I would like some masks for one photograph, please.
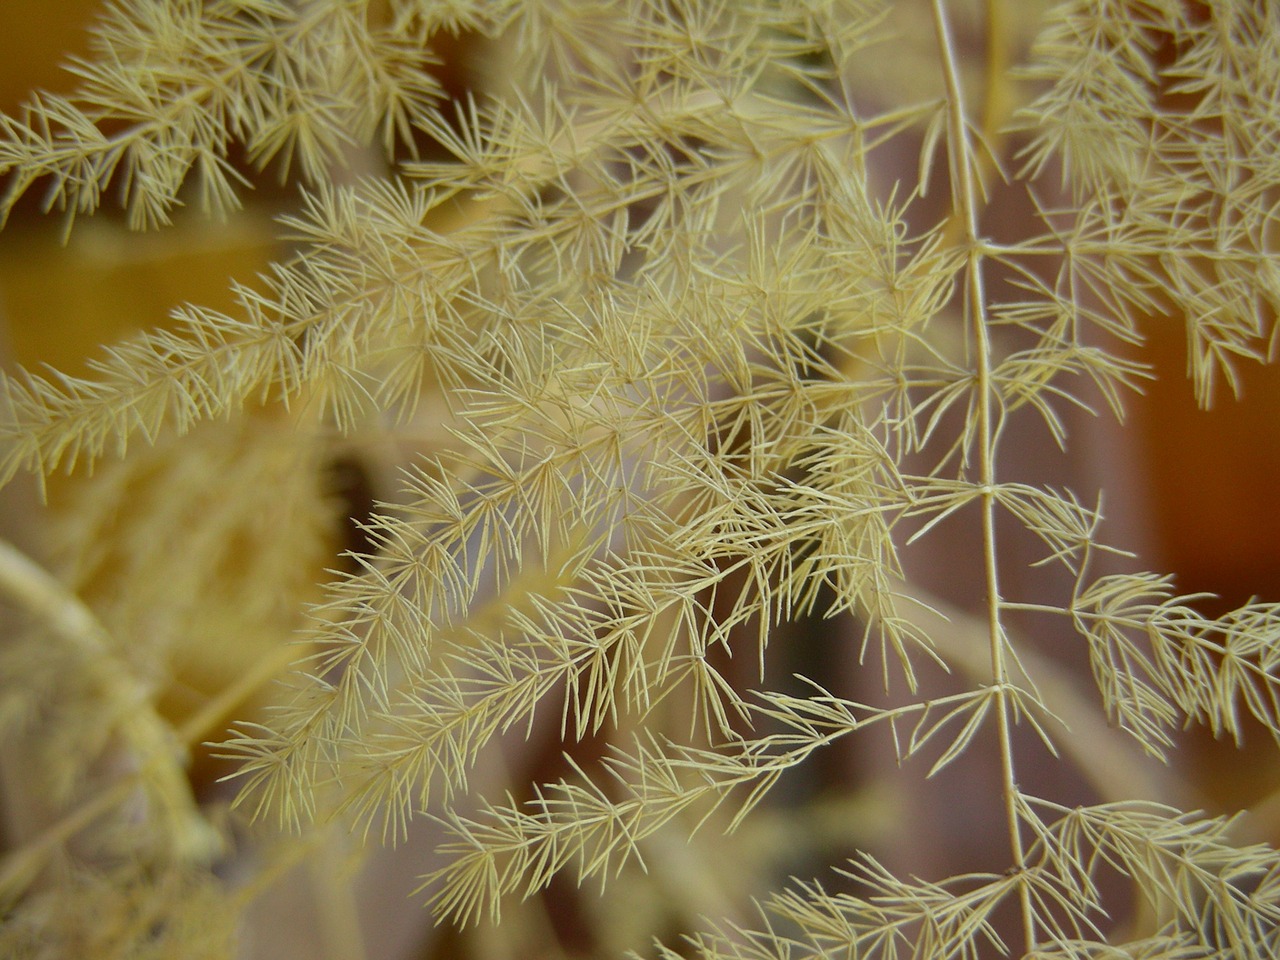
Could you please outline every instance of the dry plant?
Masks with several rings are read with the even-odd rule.
[[[36,189],[67,224],[118,201],[132,228],[165,228],[181,205],[232,217],[265,170],[296,184],[296,205],[279,218],[287,256],[237,287],[234,311],[179,306],[169,323],[106,347],[83,374],[13,370],[2,379],[0,476],[69,473],[47,522],[59,544],[47,566],[10,547],[0,554],[0,585],[15,619],[1,653],[9,841],[0,869],[5,957],[171,958],[248,956],[269,889],[303,885],[316,897],[321,956],[549,956],[628,950],[671,958],[1273,958],[1280,950],[1280,856],[1226,819],[1177,807],[1178,768],[1155,775],[1134,756],[1170,757],[1190,723],[1236,739],[1258,727],[1280,739],[1280,608],[1256,601],[1217,618],[1103,535],[1102,495],[1020,476],[1008,447],[1068,447],[1090,418],[1121,421],[1127,392],[1141,386],[1144,328],[1185,325],[1190,380],[1203,405],[1233,389],[1239,364],[1267,359],[1280,295],[1280,9],[1264,0],[1077,0],[1059,5],[945,0],[112,0],[69,96],[39,93],[0,126],[6,213]],[[917,800],[972,763],[966,778],[996,827],[984,854],[959,870],[893,865],[897,777]],[[420,877],[379,898],[420,912],[408,945],[378,947],[357,891],[398,842]],[[806,789],[806,772],[852,742],[893,753],[888,769],[842,789]],[[980,585],[967,613],[913,575],[941,541]],[[164,700],[211,662],[224,674],[182,711]],[[183,764],[211,751],[228,777],[200,786]],[[818,622],[843,638],[826,657],[796,624]],[[839,849],[850,855],[831,873],[812,861]],[[336,491],[371,486],[376,505]]]

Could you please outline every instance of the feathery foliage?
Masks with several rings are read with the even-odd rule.
[[[233,311],[179,306],[169,324],[106,347],[83,374],[13,370],[0,380],[0,480],[91,469],[57,505],[58,578],[15,551],[0,555],[0,587],[26,622],[6,645],[0,717],[21,746],[22,786],[56,810],[44,833],[14,839],[0,869],[6,956],[228,957],[257,897],[297,865],[354,843],[338,887],[378,848],[429,833],[436,851],[418,865],[427,919],[481,930],[554,894],[561,877],[635,891],[631,922],[580,903],[596,947],[705,958],[1269,958],[1280,948],[1280,855],[1240,837],[1234,820],[1186,810],[1143,787],[1138,756],[1169,760],[1184,725],[1239,738],[1259,727],[1280,741],[1280,606],[1256,601],[1215,619],[1105,538],[1101,497],[1021,476],[1010,447],[1069,447],[1092,414],[1117,420],[1147,371],[1139,348],[1152,324],[1185,324],[1191,383],[1202,405],[1237,385],[1239,364],[1268,359],[1280,294],[1276,247],[1280,165],[1280,14],[1262,0],[1073,0],[1059,5],[858,0],[389,0],[119,0],[106,5],[71,95],[37,94],[0,128],[6,215],[33,189],[71,221],[118,202],[131,228],[163,228],[182,204],[232,216],[263,169],[298,184],[297,204],[279,219],[291,253],[236,291]],[[801,771],[854,742],[890,752],[914,790],[929,791],[966,763],[996,830],[986,854],[957,872],[902,868],[846,805],[841,834],[859,850],[827,880],[787,880],[781,812],[803,798]],[[688,900],[690,912],[725,906],[724,919],[701,920],[670,906],[706,838],[762,886]],[[176,720],[160,706],[166,684],[234,637],[247,649],[197,707]],[[917,575],[929,544],[946,541],[981,584],[978,607],[954,612]],[[334,557],[343,515],[325,471],[359,463],[379,502],[358,519],[358,547]],[[820,617],[853,638],[814,672],[785,676],[807,643],[793,625]],[[235,787],[192,792],[181,758],[211,736]],[[525,756],[546,741],[564,757],[539,769]]]

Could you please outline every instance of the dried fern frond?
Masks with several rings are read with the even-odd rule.
[[[440,96],[440,86],[424,68],[432,59],[415,36],[372,26],[369,3],[255,3],[186,1],[160,4],[129,0],[109,5],[95,30],[92,57],[71,64],[80,84],[72,96],[34,95],[18,118],[5,117],[0,145],[0,172],[10,176],[1,211],[6,216],[20,196],[38,181],[50,178],[45,204],[65,211],[68,217],[95,212],[109,187],[118,191],[132,227],[166,225],[188,179],[193,177],[201,208],[219,215],[237,209],[246,179],[230,161],[232,143],[239,143],[258,167],[277,161],[284,177],[295,167],[307,181],[321,184],[349,147],[379,138],[388,151],[398,142],[412,144],[411,129],[426,108]]]
[[[268,165],[300,188],[278,222],[289,252],[235,291],[231,308],[178,307],[168,325],[107,346],[82,374],[13,370],[0,378],[0,480],[77,473],[55,499],[66,585],[37,577],[19,553],[0,562],[29,632],[4,651],[0,719],[24,732],[64,807],[0,863],[5,944],[36,957],[82,945],[128,957],[228,955],[226,927],[295,863],[345,864],[321,886],[349,908],[381,845],[406,844],[433,919],[456,923],[475,954],[490,921],[542,924],[539,952],[562,936],[537,910],[568,897],[583,928],[610,922],[586,895],[652,869],[644,911],[704,960],[805,957],[1264,958],[1277,950],[1279,856],[1226,817],[1183,812],[1126,769],[1174,755],[1176,727],[1196,724],[1239,741],[1258,727],[1280,743],[1276,603],[1253,600],[1216,619],[1112,543],[1102,493],[1049,478],[1040,450],[1079,451],[1086,417],[1123,418],[1127,396],[1152,375],[1141,349],[1152,323],[1184,324],[1193,389],[1202,403],[1271,350],[1277,305],[1277,14],[1264,3],[1068,2],[1055,8],[952,0],[595,0],[591,1],[119,0],[106,8],[71,95],[37,94],[0,128],[6,215],[39,183],[71,220],[116,190],[132,227],[163,227],[183,202],[228,215]],[[872,779],[891,781],[899,833],[876,838],[847,823],[840,851],[802,845],[844,865],[829,881],[782,880],[814,870],[773,835],[750,850],[750,824],[860,807],[822,765],[856,744]],[[674,886],[670,838],[725,833],[742,853],[742,878]],[[77,896],[101,905],[103,927],[39,941]],[[983,827],[914,821],[924,795],[945,815],[973,796]],[[330,474],[343,463],[370,489],[340,496]],[[242,846],[212,864],[214,822]],[[1087,711],[1121,729],[1081,743]],[[186,751],[227,777],[182,773]],[[231,732],[202,751],[211,723]]]

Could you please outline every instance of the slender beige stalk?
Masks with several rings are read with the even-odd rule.
[[[933,13],[948,100],[948,153],[953,203],[962,216],[967,257],[965,272],[966,299],[964,312],[971,327],[975,356],[975,384],[978,425],[977,438],[982,519],[983,563],[986,586],[987,630],[998,725],[997,730],[1003,777],[1003,791],[1007,828],[1014,869],[1020,873],[1026,870],[1026,853],[1018,812],[1018,791],[1012,744],[1011,686],[1006,658],[996,542],[996,442],[992,346],[989,333],[983,270],[984,254],[978,228],[978,201],[975,188],[979,174],[974,165],[972,144],[957,63],[958,57],[943,0],[933,0]],[[1027,952],[1033,952],[1037,944],[1035,910],[1029,888],[1024,883],[1019,887]]]
[[[109,706],[107,713],[138,767],[146,770],[150,796],[164,810],[157,825],[169,833],[169,846],[180,857],[206,858],[211,851],[212,836],[197,809],[182,767],[185,750],[165,720],[156,713],[144,686],[112,652],[109,634],[85,604],[45,570],[7,542],[0,541],[0,591],[49,629],[51,638],[68,646]]]

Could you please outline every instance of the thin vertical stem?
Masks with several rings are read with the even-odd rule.
[[[965,269],[965,314],[972,331],[975,354],[975,381],[978,421],[978,466],[983,538],[983,562],[986,585],[986,623],[997,713],[1007,831],[1015,869],[1021,874],[1027,862],[1018,809],[1018,788],[1012,748],[1011,690],[1000,609],[1001,599],[996,541],[995,386],[992,376],[993,359],[986,304],[983,269],[984,252],[978,229],[977,169],[957,64],[957,53],[942,0],[933,0],[933,12],[948,99],[948,155],[953,205],[962,226],[967,258]],[[1034,911],[1029,889],[1025,883],[1020,886],[1022,915],[1028,953],[1036,948]]]

